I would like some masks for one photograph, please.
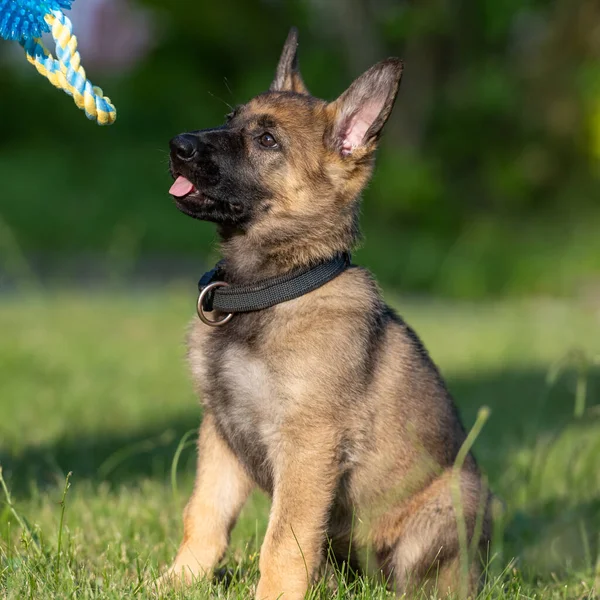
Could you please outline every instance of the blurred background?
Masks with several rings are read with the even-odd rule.
[[[220,124],[229,108],[268,88],[290,23],[300,28],[300,66],[312,94],[334,100],[366,67],[391,54],[405,59],[405,72],[396,108],[386,132],[374,180],[365,194],[363,223],[367,241],[356,260],[373,268],[383,282],[407,291],[465,298],[534,294],[567,295],[598,292],[600,241],[600,5],[594,0],[491,0],[450,2],[446,0],[240,1],[87,0],[75,3],[71,14],[87,73],[114,101],[120,114],[116,126],[100,129],[78,114],[70,99],[52,88],[25,62],[16,43],[0,45],[0,180],[0,266],[5,280],[11,276],[17,250],[40,272],[79,277],[99,269],[126,277],[136,274],[171,276],[205,260],[214,247],[214,226],[189,220],[174,209],[168,196],[167,141],[176,133]]]
[[[499,587],[487,587],[484,598],[596,598],[600,585],[600,105],[600,3],[596,0],[176,0],[78,0],[70,13],[88,76],[113,99],[119,114],[115,126],[99,128],[28,65],[18,44],[0,42],[0,464],[13,502],[0,490],[0,595],[7,598],[146,597],[135,585],[143,570],[157,570],[172,558],[180,538],[180,511],[192,486],[195,460],[193,441],[201,413],[185,367],[184,327],[194,315],[197,278],[219,257],[214,226],[188,218],[176,210],[169,195],[168,140],[177,133],[219,125],[231,108],[268,89],[290,24],[300,27],[300,67],[311,93],[332,100],[373,63],[393,54],[406,62],[397,106],[385,130],[374,178],[364,195],[362,223],[366,241],[353,260],[374,270],[389,301],[419,333],[443,373],[468,429],[483,404],[492,411],[474,449],[493,491],[503,500],[497,511],[493,574]],[[248,564],[250,575],[239,575],[251,588],[256,579],[256,552],[266,525],[268,500],[255,494],[236,528],[229,564]],[[73,473],[61,550],[61,496],[67,472]],[[28,518],[17,524],[13,509]]]

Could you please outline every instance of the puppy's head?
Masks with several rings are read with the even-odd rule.
[[[312,97],[305,87],[297,67],[297,31],[292,29],[285,44],[274,80],[269,90],[236,109],[221,127],[182,134],[171,140],[170,168],[175,181],[170,191],[179,209],[187,215],[219,224],[223,229],[290,243],[316,229],[322,236],[340,237],[340,228],[355,230],[356,201],[371,173],[373,158],[382,129],[391,112],[398,88],[402,71],[402,61],[392,58],[378,63],[356,80],[338,99],[331,103]]]

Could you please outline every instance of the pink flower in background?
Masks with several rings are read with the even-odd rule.
[[[73,23],[74,31],[77,36],[83,64],[86,68],[95,71],[123,72],[131,68],[152,49],[154,32],[153,22],[149,11],[142,9],[129,0],[81,0],[74,3],[72,10],[68,13]]]

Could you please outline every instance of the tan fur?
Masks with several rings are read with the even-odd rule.
[[[450,396],[436,368],[412,330],[384,304],[369,273],[353,267],[314,292],[256,313],[238,314],[223,328],[212,328],[195,319],[188,337],[190,371],[205,409],[198,448],[198,472],[194,492],[184,515],[184,539],[174,563],[161,581],[188,581],[211,572],[225,551],[229,532],[253,484],[261,486],[273,499],[267,532],[261,551],[257,600],[301,600],[323,565],[328,540],[339,558],[354,554],[349,547],[372,546],[390,583],[400,593],[428,584],[443,593],[460,591],[457,520],[464,521],[469,543],[484,548],[489,538],[488,496],[471,455],[458,474],[452,468],[465,434]],[[378,134],[391,110],[400,74],[398,62],[384,62],[372,70],[382,94],[388,93],[371,135],[347,157],[335,146],[344,124],[339,120],[368,92],[369,73],[333,104],[309,97],[300,82],[288,41],[272,91],[254,99],[236,112],[231,127],[250,132],[266,116],[276,124],[276,134],[286,150],[285,157],[257,155],[255,166],[263,178],[269,204],[246,228],[223,235],[222,247],[230,282],[243,283],[290,271],[348,250],[357,240],[358,195],[370,177]],[[479,562],[469,564],[469,593],[476,591],[479,577]],[[461,507],[454,506],[451,485],[460,489]],[[481,522],[481,542],[474,538],[479,513]]]

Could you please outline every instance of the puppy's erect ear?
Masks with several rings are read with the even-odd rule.
[[[359,148],[374,150],[384,125],[392,110],[399,86],[403,68],[403,64],[398,58],[389,58],[375,65],[354,81],[350,87],[335,101],[328,106],[328,110],[333,114],[333,124],[330,134],[330,143],[344,155],[349,155]]]
[[[298,45],[298,30],[292,26],[287,38],[280,58],[275,77],[270,87],[270,91],[290,91],[302,94],[309,94],[304,84],[298,69],[297,49]]]

